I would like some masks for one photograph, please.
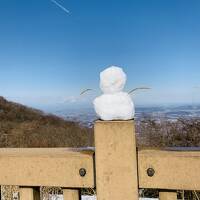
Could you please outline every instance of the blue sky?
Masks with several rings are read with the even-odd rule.
[[[57,0],[57,2],[67,9],[70,13],[65,12],[50,0],[0,0],[0,94],[10,99],[34,106],[56,104],[61,102],[76,103],[76,101],[86,102],[99,94],[98,88],[99,72],[110,65],[117,65],[123,67],[128,76],[126,90],[139,86],[150,86],[152,90],[135,94],[134,98],[137,105],[177,103],[198,103],[200,99],[200,89],[195,87],[200,85],[200,0],[194,0],[100,0]],[[95,88],[91,95],[86,95],[82,100],[76,98],[83,88]]]

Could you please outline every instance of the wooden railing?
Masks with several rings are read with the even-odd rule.
[[[0,185],[15,185],[20,186],[20,200],[38,200],[40,197],[38,188],[41,186],[53,186],[63,188],[64,200],[80,200],[80,188],[97,188],[97,200],[134,200],[138,199],[138,188],[148,188],[159,189],[160,193],[159,195],[161,200],[173,200],[177,199],[176,190],[200,190],[200,151],[194,149],[189,151],[169,149],[162,150],[158,149],[142,149],[136,150],[134,121],[97,121],[95,124],[95,151],[91,149],[48,148],[8,149],[0,149]]]

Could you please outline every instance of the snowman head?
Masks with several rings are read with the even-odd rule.
[[[100,73],[100,87],[103,93],[111,93],[109,94],[116,93],[122,91],[125,85],[126,81],[126,75],[121,67],[111,66]]]

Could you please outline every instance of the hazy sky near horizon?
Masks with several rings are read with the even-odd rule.
[[[200,103],[200,67],[200,0],[194,0],[100,0],[57,0],[57,5],[52,0],[0,0],[0,95],[30,105],[56,104],[64,101],[74,104],[78,101],[84,102],[98,94],[99,72],[108,66],[115,65],[123,67],[128,76],[126,91],[138,86],[148,86],[153,88],[149,92],[138,92],[134,97],[137,105],[177,103]],[[83,88],[93,88],[92,96],[88,95],[83,99],[76,98]],[[64,6],[59,8],[58,4]]]

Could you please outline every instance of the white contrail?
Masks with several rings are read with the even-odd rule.
[[[65,12],[68,14],[71,12],[65,8],[65,7],[60,4],[55,0],[51,0],[51,2],[58,6],[60,8]]]

